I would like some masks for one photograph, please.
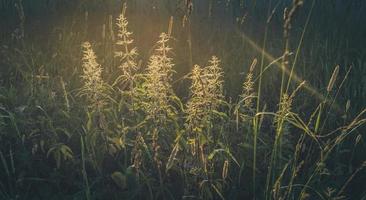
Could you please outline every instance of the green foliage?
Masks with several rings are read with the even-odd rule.
[[[310,47],[308,29],[311,25],[311,14],[326,4],[295,0],[285,9],[284,30],[284,49],[276,46],[280,36],[267,35],[272,29],[271,20],[280,20],[278,12],[286,3],[269,4],[238,1],[210,1],[208,23],[219,23],[227,18],[214,15],[215,10],[233,8],[236,32],[224,37],[225,30],[218,31],[220,42],[205,24],[197,28],[194,5],[202,6],[205,0],[195,4],[178,2],[176,6],[184,10],[182,18],[185,27],[174,25],[171,17],[168,31],[155,36],[153,46],[138,30],[138,22],[129,24],[127,3],[114,21],[111,14],[102,26],[101,41],[91,33],[100,26],[89,26],[91,12],[84,12],[82,20],[73,21],[73,25],[55,29],[49,40],[50,52],[37,44],[27,31],[25,13],[30,12],[31,5],[17,1],[22,34],[1,47],[0,88],[0,199],[251,199],[359,199],[365,196],[365,189],[356,190],[353,186],[363,182],[365,166],[365,158],[359,155],[365,145],[363,133],[366,121],[366,111],[356,98],[365,95],[364,86],[353,86],[363,78],[362,59],[355,68],[345,69],[346,61],[333,69],[326,65],[339,63],[328,51],[342,52],[343,43],[338,46],[334,42],[323,48]],[[254,11],[268,9],[265,27],[264,43],[261,47],[251,40],[241,28],[247,18],[256,17]],[[302,6],[311,11],[305,14],[305,28],[300,30],[301,40],[295,49],[292,44],[298,31],[294,19],[304,20],[296,14],[301,12]],[[239,79],[239,70],[232,66],[242,66],[241,50],[248,61],[255,57],[251,65],[246,61],[249,71]],[[199,43],[199,37],[206,37],[212,51],[204,52],[198,47],[192,49],[192,41]],[[80,7],[92,9],[99,2],[75,1]],[[207,66],[192,65],[210,57]],[[156,15],[160,4],[154,1],[152,15]],[[151,32],[161,29],[158,24],[150,24]],[[281,57],[275,59],[268,53],[270,49]],[[300,70],[309,80],[304,82],[299,75]],[[167,10],[173,10],[171,1],[166,1]],[[1,8],[9,6],[9,1],[1,1]],[[303,66],[322,65],[315,70]],[[139,5],[130,3],[132,11]],[[185,70],[186,76],[176,78]],[[353,69],[361,75],[352,75]],[[321,36],[313,36],[315,40],[320,40]],[[326,56],[318,60],[317,54]],[[242,49],[246,44],[253,48]],[[211,56],[213,51],[220,56]],[[348,94],[347,100],[340,97]],[[280,71],[273,70],[276,65]],[[322,79],[329,80],[328,85]]]

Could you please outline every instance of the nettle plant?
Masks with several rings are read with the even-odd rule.
[[[190,78],[192,82],[190,98],[187,103],[185,111],[186,117],[185,130],[187,138],[186,149],[187,156],[184,161],[184,170],[187,174],[191,174],[192,177],[187,176],[186,187],[186,193],[188,194],[198,190],[201,198],[212,198],[216,195],[222,196],[221,192],[224,186],[228,173],[229,163],[234,163],[238,164],[230,152],[227,142],[228,136],[224,134],[224,130],[228,118],[227,114],[222,111],[224,107],[227,107],[227,103],[224,99],[223,90],[223,72],[220,65],[220,61],[216,56],[212,56],[207,66],[203,68],[196,64],[192,70]],[[218,168],[222,168],[222,174],[216,172]]]
[[[84,141],[86,150],[90,154],[96,169],[101,171],[104,153],[118,154],[118,151],[124,151],[124,167],[132,166],[140,175],[157,172],[160,187],[165,187],[163,183],[172,168],[180,169],[193,175],[199,175],[198,180],[189,178],[185,181],[188,187],[196,187],[198,182],[208,180],[215,182],[211,184],[202,184],[198,190],[203,197],[218,192],[222,190],[222,180],[227,177],[229,162],[233,158],[224,141],[225,137],[223,133],[224,120],[228,117],[221,109],[228,104],[224,101],[223,88],[223,73],[219,60],[216,56],[212,56],[207,67],[202,68],[197,65],[193,69],[191,77],[192,82],[190,98],[185,106],[174,93],[171,83],[173,72],[173,60],[170,56],[172,49],[168,44],[171,38],[171,29],[166,33],[161,33],[156,43],[154,52],[150,57],[145,71],[140,72],[137,62],[137,48],[132,46],[133,40],[127,28],[128,22],[125,16],[126,6],[116,20],[116,25],[118,30],[115,55],[121,75],[110,85],[102,79],[102,66],[98,64],[96,56],[89,42],[83,43],[83,54],[82,63],[84,85],[80,90],[79,95],[85,97],[88,103],[87,112],[88,120]],[[110,114],[104,108],[114,105],[120,113]],[[221,177],[214,176],[216,167],[223,167]],[[184,129],[178,116],[183,114],[187,117]],[[117,127],[118,131],[113,132],[107,131],[112,127]],[[178,161],[178,156],[185,158]],[[149,168],[151,164],[156,168]],[[194,192],[198,188],[192,188]],[[98,126],[93,126],[94,122]],[[132,152],[128,156],[127,152]],[[222,124],[218,126],[214,124]]]

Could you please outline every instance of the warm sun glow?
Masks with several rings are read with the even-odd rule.
[[[321,0],[126,0],[52,0],[0,0],[0,199],[15,200],[21,199],[150,200],[327,200],[366,199],[366,156],[365,140],[366,110],[366,71],[365,60],[366,50],[365,1]]]

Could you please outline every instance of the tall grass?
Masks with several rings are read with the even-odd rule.
[[[265,199],[361,199],[365,197],[365,189],[355,189],[356,185],[363,183],[364,158],[357,153],[364,145],[363,132],[366,121],[366,110],[354,107],[352,98],[342,105],[341,95],[352,89],[353,70],[363,70],[358,67],[346,68],[346,64],[334,60],[332,67],[312,69],[319,73],[323,69],[327,81],[315,81],[317,76],[305,81],[299,75],[310,73],[301,63],[317,65],[316,59],[308,55],[309,51],[320,52],[307,46],[313,18],[320,3],[295,0],[291,3],[272,1],[265,8],[262,1],[239,2],[244,11],[246,7],[249,13],[240,13],[234,28],[237,32],[228,34],[222,30],[216,33],[207,25],[197,28],[196,13],[207,10],[209,18],[204,23],[220,23],[226,19],[218,14],[224,3],[212,1],[207,4],[190,1],[176,5],[183,12],[173,19],[184,19],[184,27],[170,19],[167,32],[154,33],[151,41],[145,38],[140,25],[128,22],[138,21],[125,3],[115,19],[109,12],[98,25],[90,26],[93,19],[92,4],[79,3],[85,6],[80,23],[81,31],[65,26],[50,43],[54,52],[50,53],[31,45],[25,16],[19,15],[23,35],[1,49],[5,75],[0,75],[5,80],[0,87],[0,197],[6,199]],[[263,8],[267,11],[264,22],[265,30],[259,45],[242,28],[245,16],[252,17],[252,12]],[[279,42],[284,45],[276,46],[271,35],[273,21],[280,20]],[[305,14],[303,30],[298,30],[296,24],[302,10],[308,8],[309,13]],[[204,51],[198,47],[204,43],[194,37],[207,37],[211,50]],[[246,60],[243,64],[242,58],[233,56],[244,49]],[[151,30],[165,29],[165,25],[159,26],[158,19]],[[245,65],[245,74],[240,74],[237,66]],[[158,15],[158,4],[154,4],[152,15]],[[283,20],[276,15],[285,6]],[[270,51],[274,49],[279,58],[275,58]],[[91,34],[94,28],[98,33],[96,37]],[[192,65],[208,59],[208,63]],[[235,4],[225,3],[226,9]],[[297,33],[301,39],[295,44]],[[152,47],[146,50],[139,45]],[[21,14],[29,9],[27,4]],[[132,11],[135,5],[129,2]],[[179,70],[187,72],[181,76]],[[18,9],[23,4],[19,0]],[[223,40],[218,41],[216,34]]]

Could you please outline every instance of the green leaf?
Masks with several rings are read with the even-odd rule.
[[[86,127],[88,132],[90,132],[92,128],[92,122],[93,124],[92,119],[92,114],[89,112],[87,112],[88,119],[87,120],[87,126]]]
[[[215,184],[211,184],[212,187],[222,200],[226,200],[225,199],[223,195],[220,191],[218,187],[215,186]]]
[[[71,149],[67,146],[65,145],[61,145],[60,149],[62,154],[63,154],[64,161],[65,160],[74,158],[73,157],[73,153]]]
[[[200,134],[199,137],[199,141],[201,145],[205,145],[207,143],[208,139],[204,134]]]
[[[113,173],[112,172],[111,177],[115,183],[117,185],[122,189],[126,189],[127,185],[127,180],[125,175],[118,171],[117,171]]]
[[[221,152],[226,153],[239,167],[240,165],[233,155],[232,155],[228,149],[216,149],[208,155],[208,159],[211,160],[212,160],[217,153]]]
[[[224,119],[228,118],[229,117],[225,114],[227,113],[216,111],[218,110],[214,110],[212,111],[214,115],[218,116],[219,118]]]

